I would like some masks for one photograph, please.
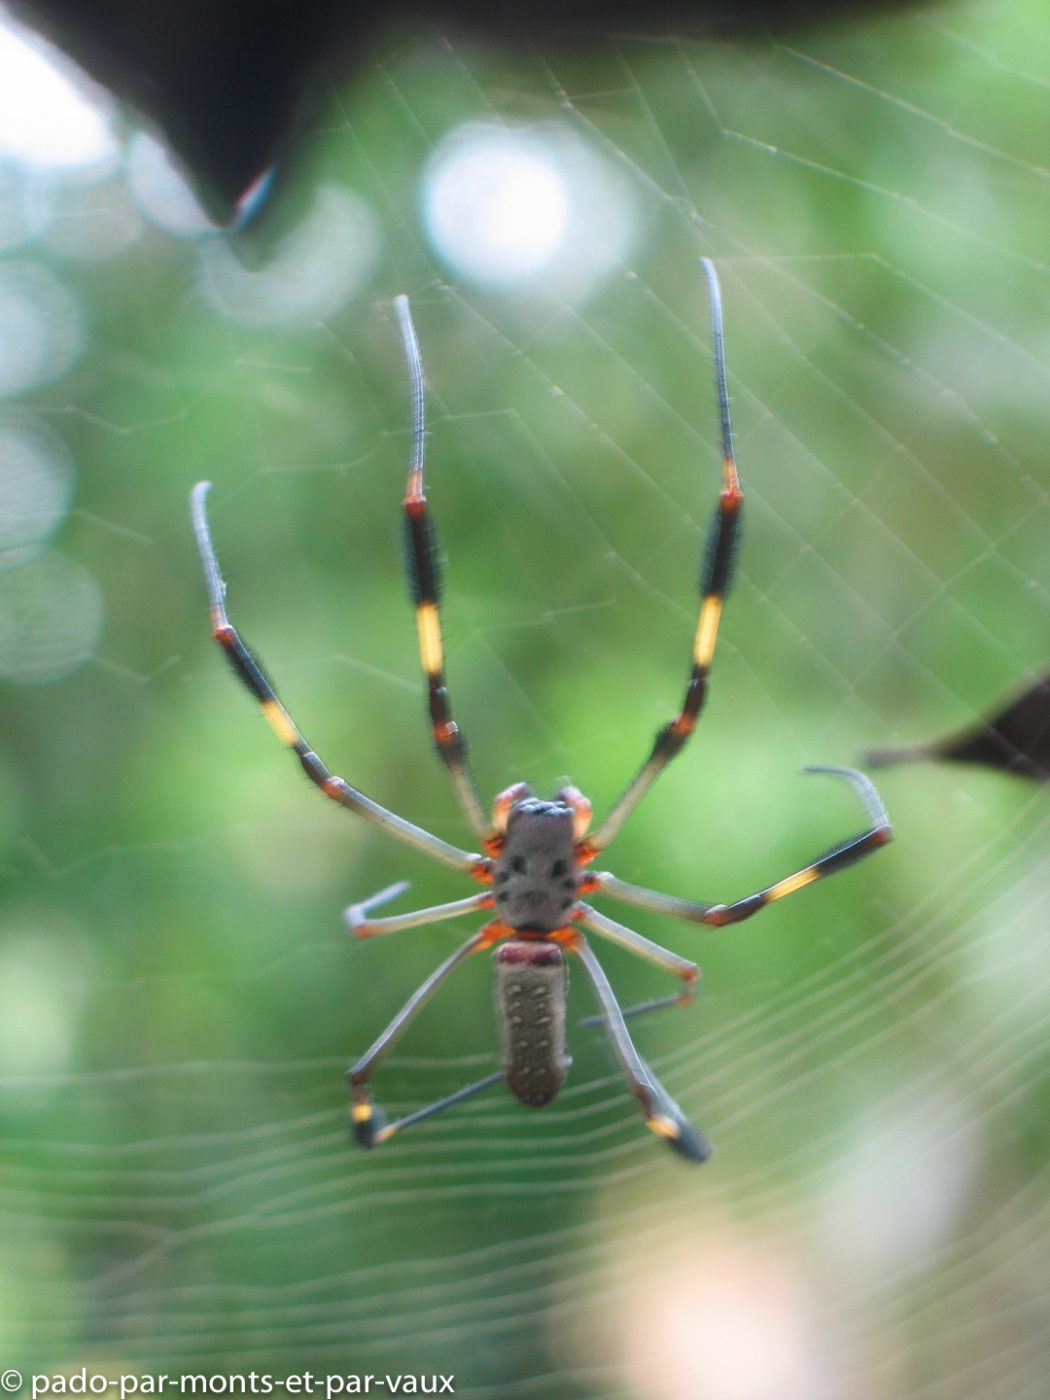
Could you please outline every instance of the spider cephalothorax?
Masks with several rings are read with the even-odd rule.
[[[563,926],[575,901],[580,882],[574,834],[575,810],[565,802],[543,800],[530,794],[517,797],[508,811],[505,832],[493,862],[492,877],[495,905],[499,917],[518,933],[550,934]]]
[[[858,792],[868,823],[864,831],[793,874],[730,904],[713,904],[667,895],[622,881],[608,872],[585,873],[585,867],[610,844],[664,767],[685,747],[703,706],[725,598],[731,583],[742,497],[732,445],[718,280],[712,263],[702,259],[710,296],[716,387],[721,422],[723,481],[701,573],[700,604],[685,695],[679,712],[659,729],[646,760],[604,820],[590,832],[590,802],[572,786],[561,789],[552,800],[540,799],[522,782],[497,796],[489,823],[468,761],[466,745],[452,712],[445,676],[439,605],[440,561],[424,488],[424,387],[420,355],[406,297],[395,302],[409,366],[412,397],[412,452],[403,506],[408,569],[433,738],[481,853],[471,853],[426,831],[377,803],[330,771],[305,739],[225,613],[225,591],[204,511],[207,482],[193,490],[192,514],[208,589],[213,631],[241,681],[255,695],[278,738],[294,750],[306,775],[326,796],[412,846],[483,884],[483,892],[433,907],[376,919],[369,915],[408,888],[402,881],[345,911],[349,930],[364,938],[491,910],[493,916],[433,971],[349,1072],[352,1133],[367,1148],[503,1079],[520,1102],[538,1108],[555,1096],[570,1065],[565,1042],[567,953],[582,964],[600,1008],[598,1017],[648,1127],[688,1160],[703,1161],[710,1149],[636,1051],[625,1022],[628,1016],[693,1000],[698,967],[591,907],[583,897],[605,894],[638,907],[713,927],[733,923],[872,852],[890,839],[892,828],[871,781],[851,768],[812,769],[844,778]],[[467,957],[494,948],[497,1001],[503,1045],[501,1070],[388,1125],[371,1100],[370,1077],[423,1005]],[[583,930],[617,943],[680,980],[679,993],[622,1011]]]

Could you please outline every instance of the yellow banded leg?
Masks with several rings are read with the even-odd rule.
[[[816,865],[812,865],[778,882],[766,891],[766,902],[770,903],[791,894],[821,878],[822,872]]]
[[[417,611],[417,626],[421,663],[428,677],[439,677],[443,674],[444,658],[439,614],[436,604],[428,602],[421,605]]]
[[[439,606],[441,582],[440,554],[429,511],[424,482],[425,392],[420,352],[407,298],[401,295],[395,302],[409,373],[412,408],[412,447],[403,507],[405,549],[411,597],[415,606],[420,659],[427,681],[428,708],[434,742],[451,777],[457,798],[474,833],[483,839],[488,835],[488,822],[468,761],[466,743],[453,717],[444,671],[444,657]]]
[[[260,704],[263,715],[278,739],[295,753],[306,776],[329,798],[420,850],[448,864],[474,874],[483,869],[480,857],[450,844],[388,810],[334,774],[314,752],[279,699],[270,680],[227,616],[225,605],[226,585],[221,575],[207,519],[206,500],[211,483],[201,481],[191,492],[191,516],[207,588],[213,638],[222,648],[237,678]]]
[[[713,660],[724,602],[730,588],[740,528],[742,494],[734,455],[725,366],[720,287],[713,264],[703,258],[702,263],[707,278],[711,311],[713,361],[722,440],[723,485],[711,524],[701,569],[699,613],[693,641],[691,670],[680,712],[658,731],[648,758],[612,809],[586,842],[587,854],[592,856],[611,842],[667,764],[682,750],[692,733],[706,699],[709,671]]]
[[[693,660],[696,667],[708,668],[713,658],[724,601],[722,596],[704,598],[702,603],[694,643]]]
[[[864,832],[838,845],[815,861],[763,890],[728,905],[689,900],[629,883],[607,872],[597,872],[591,877],[594,893],[605,894],[632,905],[688,921],[717,927],[749,918],[762,908],[854,863],[892,840],[892,827],[876,788],[868,777],[856,769],[814,766],[803,771],[830,775],[847,782],[859,796],[868,824]]]

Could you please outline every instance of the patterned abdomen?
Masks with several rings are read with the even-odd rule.
[[[542,940],[511,940],[501,946],[496,953],[496,992],[502,1038],[504,1076],[511,1091],[525,1106],[541,1107],[554,1098],[563,1083],[571,1061],[565,1047],[565,1025],[567,970],[561,949],[556,944]]]

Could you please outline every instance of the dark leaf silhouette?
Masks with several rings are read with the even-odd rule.
[[[249,197],[269,173],[293,161],[295,128],[344,73],[363,68],[384,40],[397,44],[406,23],[424,21],[442,32],[473,34],[509,47],[528,47],[534,36],[554,32],[578,45],[612,32],[701,32],[713,25],[735,35],[768,41],[769,28],[851,20],[874,9],[900,10],[929,0],[777,0],[531,0],[525,5],[501,7],[472,0],[367,0],[355,4],[340,0],[93,0],[15,0],[19,17],[48,35],[98,81],[161,128],[214,219],[239,224],[264,203]]]
[[[868,766],[887,766],[898,763],[934,759],[976,763],[1043,781],[1050,780],[1050,672],[992,716],[973,727],[927,743],[905,748],[873,751],[864,756]]]

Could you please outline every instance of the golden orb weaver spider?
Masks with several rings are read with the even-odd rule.
[[[738,921],[885,845],[893,831],[873,783],[857,770],[833,767],[807,768],[842,778],[856,790],[868,822],[867,828],[785,879],[727,905],[693,901],[640,887],[586,867],[609,845],[661,772],[687,743],[704,703],[724,601],[730,587],[742,498],[733,448],[723,344],[720,288],[714,265],[702,258],[710,299],[713,353],[723,455],[723,482],[702,564],[699,613],[682,709],[658,731],[648,757],[603,821],[590,831],[591,803],[573,786],[564,787],[550,800],[540,799],[522,782],[500,792],[488,822],[446,687],[440,615],[440,560],[424,487],[425,391],[420,351],[406,296],[395,301],[410,376],[412,444],[403,515],[409,578],[434,741],[482,854],[460,849],[387,809],[334,774],[307,742],[225,612],[225,591],[206,517],[207,482],[198,483],[191,496],[192,519],[207,586],[213,633],[242,683],[255,696],[277,737],[294,751],[307,777],[328,797],[418,850],[467,874],[486,887],[481,893],[425,909],[377,919],[369,916],[409,887],[402,881],[346,909],[348,931],[363,939],[491,910],[492,916],[431,973],[347,1074],[351,1099],[351,1131],[359,1144],[368,1148],[502,1080],[523,1104],[539,1108],[555,1097],[570,1065],[565,1038],[567,953],[579,959],[596,997],[600,1013],[584,1022],[601,1024],[647,1126],[687,1160],[703,1162],[711,1150],[638,1053],[627,1030],[627,1017],[694,999],[699,967],[593,908],[583,896],[606,895],[647,910],[717,928]],[[391,1124],[373,1104],[370,1082],[374,1070],[439,987],[473,954],[493,948],[503,1068]],[[618,944],[681,980],[678,994],[622,1010],[582,929]]]

